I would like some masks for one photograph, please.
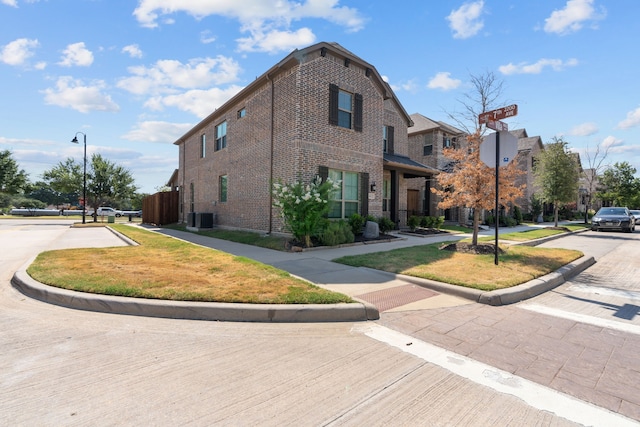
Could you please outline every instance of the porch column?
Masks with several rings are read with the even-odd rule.
[[[399,211],[398,213],[399,205],[399,185],[398,172],[395,170],[391,170],[390,173],[391,198],[390,201],[390,219],[396,224],[398,224],[399,216]]]

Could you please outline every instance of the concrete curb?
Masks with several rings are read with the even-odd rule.
[[[586,269],[595,263],[595,259],[591,256],[584,256],[576,260],[567,264],[556,271],[513,287],[509,288],[491,291],[483,291],[445,283],[403,275],[394,275],[402,280],[440,292],[456,296],[480,303],[495,306],[512,304],[539,295],[560,285],[570,278]]]
[[[11,283],[20,292],[32,298],[55,305],[82,310],[116,314],[178,319],[245,322],[301,322],[349,322],[373,320],[379,319],[379,313],[376,307],[365,302],[333,304],[247,304],[179,301],[143,299],[85,293],[48,286],[36,281],[27,274],[26,268],[34,260],[31,260],[14,274]]]

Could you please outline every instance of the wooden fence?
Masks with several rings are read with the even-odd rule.
[[[178,222],[179,218],[179,191],[171,191],[169,192],[161,192],[148,196],[143,199],[143,207],[142,222],[147,224],[164,225]]]

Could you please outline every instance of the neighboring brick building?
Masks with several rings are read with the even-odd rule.
[[[416,113],[410,116],[414,123],[413,127],[409,128],[409,157],[423,164],[444,172],[448,168],[450,161],[442,154],[445,147],[459,147],[466,137],[464,132],[443,122],[434,121],[420,114]],[[452,209],[442,210],[437,208],[438,198],[431,192],[431,188],[437,184],[434,178],[413,181],[413,189],[419,191],[421,215],[439,216],[444,215],[446,220],[458,221],[460,209]]]
[[[407,207],[407,179],[415,177],[430,178],[436,171],[409,158],[408,129],[413,123],[391,89],[373,66],[337,44],[322,42],[304,49],[294,51],[195,126],[175,143],[179,148],[179,170],[173,184],[180,188],[180,220],[186,223],[190,212],[214,212],[218,226],[269,232],[284,232],[279,212],[272,207],[271,182],[279,180],[289,184],[297,180],[308,182],[317,175],[341,179],[343,184],[340,194],[333,202],[330,218],[347,218],[354,212],[388,217],[399,222],[399,212]]]
[[[524,184],[525,188],[523,192],[523,196],[516,201],[523,212],[529,212],[531,207],[531,197],[536,191],[534,183],[534,175],[533,170],[536,158],[543,149],[544,151],[544,145],[540,136],[529,137],[525,129],[518,129],[509,132],[518,138],[518,153],[516,160],[518,163],[518,169],[526,172],[517,179],[518,186]]]

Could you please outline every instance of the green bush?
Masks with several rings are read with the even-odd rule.
[[[367,220],[366,218],[357,213],[354,213],[348,220],[348,222],[354,235],[355,236],[359,235],[363,233],[363,228]]]
[[[521,224],[523,221],[523,215],[519,207],[518,206],[514,206],[513,209],[513,214],[515,221],[516,219],[517,224]]]
[[[421,218],[418,216],[413,215],[411,216],[410,216],[407,222],[407,224],[409,227],[411,231],[413,231],[419,226],[421,222]]]
[[[354,242],[355,238],[351,228],[350,224],[342,220],[338,221],[334,221],[330,222],[320,235],[319,238],[321,244],[327,246],[334,246],[342,244]]]
[[[385,234],[395,229],[395,223],[390,219],[385,217],[381,217],[377,219],[377,220],[379,227],[379,229],[380,233]]]
[[[433,217],[434,219],[434,225],[436,229],[440,230],[440,228],[444,225],[445,219],[445,217],[443,216],[439,216],[437,217]]]
[[[434,222],[434,217],[428,216],[426,216],[422,218],[421,222],[421,226],[425,228],[433,228]]]

